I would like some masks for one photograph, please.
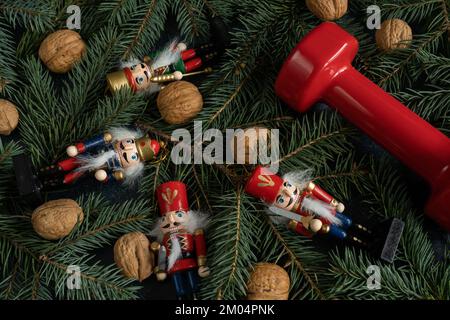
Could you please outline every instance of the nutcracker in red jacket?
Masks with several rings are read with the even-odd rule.
[[[352,220],[342,213],[345,208],[343,204],[339,202],[312,181],[308,176],[309,171],[299,171],[286,174],[283,178],[275,174],[265,167],[259,166],[254,171],[250,178],[247,182],[245,190],[249,194],[264,201],[269,206],[268,211],[276,217],[278,221],[286,222],[289,229],[306,236],[312,236],[317,233],[327,233],[338,238],[343,239],[347,237],[346,229],[352,225]]]
[[[143,136],[141,132],[137,130],[132,130],[122,127],[117,127],[92,138],[67,147],[68,158],[57,163],[40,169],[38,174],[40,182],[46,187],[54,187],[54,186],[71,184],[81,177],[88,173],[93,172],[96,179],[102,182],[115,181],[124,182],[128,184],[132,183],[142,175],[144,167],[144,162],[154,159],[158,155],[161,145],[158,141]]]
[[[162,216],[151,234],[157,237],[157,242],[152,243],[152,249],[158,252],[158,265],[155,271],[157,278],[161,281],[165,279],[167,274],[171,276],[176,292],[178,299],[194,297],[198,289],[198,276],[205,277],[209,275],[209,269],[206,265],[206,247],[204,233],[204,229],[207,223],[208,216],[198,212],[190,211],[188,203],[186,185],[178,181],[172,181],[161,184],[156,191],[160,212]]]

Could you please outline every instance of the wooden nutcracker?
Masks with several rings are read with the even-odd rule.
[[[196,293],[198,290],[198,276],[205,277],[209,275],[210,271],[206,264],[206,246],[204,234],[204,228],[207,223],[207,215],[189,210],[186,187],[184,183],[177,181],[172,181],[161,184],[156,191],[161,217],[151,234],[157,237],[157,241],[152,243],[151,247],[154,252],[158,254],[158,264],[155,269],[155,273],[159,281],[164,281],[168,273],[171,277],[176,291],[176,294],[179,299],[190,298],[196,298]]]
[[[299,234],[309,237],[319,234],[327,234],[335,238],[347,241],[358,246],[366,247],[377,254],[381,254],[381,258],[392,263],[403,227],[403,222],[396,219],[390,224],[388,232],[392,237],[386,237],[383,233],[387,230],[377,230],[376,235],[362,225],[353,223],[351,218],[343,214],[345,206],[308,178],[308,171],[291,172],[281,177],[275,174],[265,167],[258,166],[254,171],[246,184],[245,191],[249,194],[260,199],[268,205],[268,210],[276,222],[283,223],[291,230]],[[390,243],[383,241],[384,246],[380,247],[380,236]]]
[[[137,93],[145,93],[150,94],[161,90],[161,84],[172,81],[180,80],[184,77],[202,73],[207,73],[212,72],[212,68],[207,68],[200,70],[205,63],[218,55],[213,44],[206,44],[194,49],[187,49],[187,45],[181,42],[173,41],[160,52],[151,54],[145,57],[143,61],[135,59],[122,63],[121,70],[108,74],[107,79],[108,90],[113,94],[122,88],[126,87]]]
[[[85,141],[67,147],[66,151],[69,158],[61,161],[54,165],[46,167],[40,169],[38,175],[44,186],[57,186],[63,184],[71,184],[87,173],[94,172],[95,179],[101,182],[116,181],[123,182],[127,184],[131,184],[142,175],[144,167],[144,162],[154,159],[159,153],[161,147],[160,142],[143,136],[139,131],[120,128],[114,128],[103,134],[94,137]]]
[[[156,158],[164,144],[144,136],[138,131],[121,128],[114,128],[105,133],[68,147],[67,152],[69,158],[35,171],[27,154],[21,154],[13,158],[18,189],[21,196],[26,197],[29,201],[38,203],[42,201],[40,192],[43,190],[72,184],[80,178],[89,173],[94,173],[95,178],[100,182],[118,181],[128,185],[132,184],[140,178],[144,170],[144,162],[149,161]]]

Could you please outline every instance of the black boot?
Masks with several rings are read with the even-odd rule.
[[[41,191],[43,186],[36,173],[34,168],[28,155],[24,154],[20,154],[13,157],[13,164],[15,172],[17,186],[19,194],[22,197],[28,202],[32,204],[38,205],[42,203],[42,198]]]

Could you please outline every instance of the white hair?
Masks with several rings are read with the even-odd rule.
[[[301,209],[304,210],[309,211],[325,219],[331,223],[332,224],[340,226],[343,223],[336,217],[335,216],[335,209],[330,205],[325,202],[305,197],[302,202],[301,205]]]
[[[135,57],[131,57],[129,60],[125,61],[120,61],[120,69],[129,68],[133,66],[141,63],[141,61]]]
[[[283,176],[283,179],[296,186],[300,189],[302,190],[306,188],[308,184],[312,179],[313,170],[311,169],[307,169],[305,170],[298,170],[287,173]]]
[[[143,136],[143,133],[138,129],[131,129],[124,127],[114,127],[107,131],[112,135],[113,140],[112,141],[114,142],[126,139],[137,139]]]
[[[134,185],[142,176],[144,172],[144,164],[142,161],[132,166],[123,169],[125,180],[124,179],[124,184],[128,186]]]
[[[182,257],[182,251],[181,246],[177,237],[175,236],[171,236],[171,241],[172,245],[170,251],[169,257],[167,259],[167,270],[171,270],[177,260]]]
[[[155,69],[173,64],[177,62],[181,57],[181,53],[178,47],[179,39],[174,39],[168,43],[158,54],[151,62],[150,68]],[[134,57],[127,61],[121,61],[120,65],[122,69],[128,67],[142,63],[142,61]],[[161,84],[157,83],[153,83],[143,92],[147,95],[157,92],[161,89]]]
[[[95,156],[82,154],[77,157],[77,162],[81,165],[75,170],[84,172],[87,171],[91,171],[99,169],[103,167],[104,167],[105,163],[107,163],[109,159],[113,158],[117,155],[116,154],[115,150],[110,150],[108,151]]]
[[[178,61],[181,57],[181,53],[177,46],[179,42],[179,40],[178,39],[174,39],[164,47],[164,48],[155,58],[152,62],[151,67],[155,69],[158,68],[165,66],[170,65]]]

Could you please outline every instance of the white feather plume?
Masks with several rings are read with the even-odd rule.
[[[312,180],[313,169],[307,169],[305,170],[298,170],[287,173],[283,176],[283,179],[296,186],[301,190],[307,187],[308,183]]]
[[[322,201],[313,199],[306,197],[305,197],[302,202],[301,207],[302,210],[309,211],[325,219],[331,223],[337,225],[342,225],[342,222],[333,214],[334,210],[334,208],[328,204]]]
[[[153,60],[151,65],[153,69],[159,68],[165,66],[173,64],[178,61],[181,57],[180,56],[181,52],[180,51],[177,47],[177,45],[179,41],[177,39],[173,39],[169,44],[167,44],[164,48]]]
[[[196,229],[206,229],[209,223],[209,215],[205,213],[197,211],[191,210],[189,212],[190,218],[186,224],[185,225],[187,229],[188,232],[193,233],[194,233]]]
[[[137,139],[143,136],[143,133],[138,129],[130,129],[126,127],[113,127],[115,128],[111,128],[108,132],[112,135],[113,139],[113,142],[126,139]]]
[[[143,162],[139,162],[139,163],[127,168],[123,169],[125,180],[124,179],[124,184],[128,186],[134,185],[135,182],[139,180],[142,176],[144,172],[144,167],[145,167]]]
[[[84,172],[89,171],[100,169],[102,167],[107,163],[109,159],[116,157],[116,154],[114,150],[110,150],[105,152],[98,155],[92,156],[94,155],[79,155],[77,158],[77,162],[81,165],[75,170]]]
[[[141,61],[135,57],[133,57],[126,61],[120,61],[120,69],[129,68],[133,66],[141,63]]]

